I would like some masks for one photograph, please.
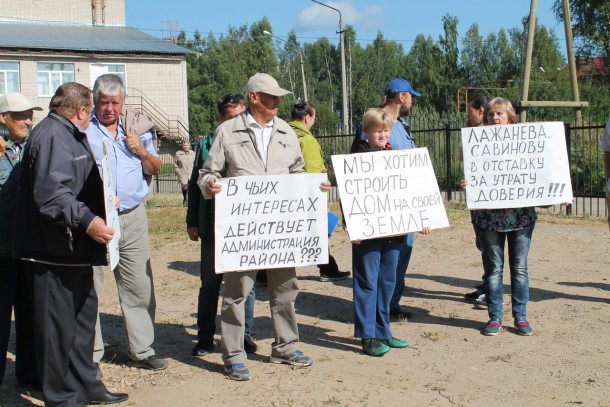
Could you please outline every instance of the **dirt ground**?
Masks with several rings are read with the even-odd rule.
[[[529,262],[531,282],[528,318],[535,331],[532,337],[520,337],[511,326],[508,270],[505,274],[505,327],[496,338],[480,334],[488,313],[474,308],[463,297],[480,279],[482,267],[466,211],[461,216],[451,216],[451,227],[417,237],[402,303],[414,313],[411,319],[391,323],[394,336],[412,342],[408,349],[394,349],[380,359],[364,356],[353,334],[352,278],[334,284],[316,281],[317,267],[298,269],[301,292],[296,302],[302,350],[316,361],[310,369],[299,369],[267,363],[272,337],[266,290],[258,287],[255,311],[255,335],[259,348],[258,353],[249,356],[248,366],[252,375],[250,382],[234,382],[223,376],[220,350],[202,359],[189,354],[196,340],[195,316],[199,281],[199,245],[186,239],[156,245],[152,255],[157,301],[156,350],[158,355],[169,358],[171,367],[161,372],[149,372],[130,367],[127,358],[115,285],[109,277],[99,306],[108,349],[102,368],[106,385],[113,391],[128,392],[131,399],[123,405],[142,406],[477,406],[575,406],[610,406],[610,265],[608,228],[603,220],[565,221],[542,215],[535,229]],[[23,406],[42,405],[41,393],[16,384],[11,353],[0,397],[0,406]],[[331,237],[331,249],[342,270],[350,270],[351,250],[346,234],[340,230]]]

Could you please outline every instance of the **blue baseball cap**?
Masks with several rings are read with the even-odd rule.
[[[408,92],[415,96],[421,96],[421,94],[415,91],[407,80],[400,78],[395,78],[389,82],[385,90],[385,95],[391,94],[395,94],[401,92]]]

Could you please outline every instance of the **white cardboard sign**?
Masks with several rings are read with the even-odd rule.
[[[259,176],[243,176],[218,180],[223,189],[215,196],[215,264],[216,274],[232,271],[266,269],[322,264],[328,263],[328,225],[326,193],[320,189],[320,184],[326,180],[326,174],[302,174]]]
[[[421,231],[424,227],[435,228],[449,227],[449,224],[427,148],[370,152],[366,153],[331,156],[340,194],[341,202],[350,240],[365,239],[405,234],[410,232]]]
[[[104,140],[103,143],[103,147],[104,153],[101,159],[103,184],[104,186],[104,194],[106,221],[107,226],[114,228],[114,235],[112,240],[107,245],[108,252],[111,270],[114,270],[118,263],[120,258],[119,251],[119,241],[121,234],[118,212],[115,206],[115,191],[113,178],[107,153],[107,148]]]
[[[563,122],[538,122],[519,124],[462,128],[462,138],[465,178],[469,183],[466,189],[467,205],[469,209],[496,209],[551,205],[573,201],[572,189]]]

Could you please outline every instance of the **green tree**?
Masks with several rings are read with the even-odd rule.
[[[530,75],[529,100],[547,101],[558,100],[570,100],[572,96],[566,65],[566,61],[559,48],[559,42],[553,30],[548,30],[545,26],[537,24],[535,32]],[[528,115],[539,120],[543,120],[547,117],[557,119],[570,116],[571,112],[565,109],[543,107],[545,108],[528,108]],[[527,36],[523,31],[513,28],[510,32],[516,61],[525,61]],[[508,96],[513,101],[519,100],[521,96],[521,82],[523,75],[523,66],[519,66],[514,78],[516,86],[512,87]]]
[[[462,51],[460,55],[460,64],[463,81],[463,85],[472,86],[485,82],[485,74],[481,68],[484,58],[485,49],[483,45],[483,38],[479,32],[479,27],[477,23],[474,23],[467,31],[462,41]]]
[[[416,104],[422,107],[427,106],[441,107],[442,111],[445,104],[445,93],[442,64],[438,62],[444,60],[444,56],[442,52],[429,35],[426,39],[423,34],[419,34],[416,38],[412,47],[406,57],[405,68],[402,73],[404,78],[410,81],[415,89],[423,95],[415,101]]]
[[[189,127],[191,132],[195,134],[205,134],[212,131],[217,126],[216,111],[216,102],[218,98],[227,93],[238,93],[243,92],[243,88],[248,78],[256,72],[274,72],[277,66],[277,62],[271,42],[263,34],[264,30],[272,30],[268,21],[265,17],[259,22],[253,23],[250,28],[244,25],[237,27],[228,27],[228,34],[216,39],[211,32],[205,40],[197,30],[192,39],[187,39],[185,35],[180,34],[179,39],[180,44],[195,52],[187,56],[187,73],[189,112]]]
[[[341,104],[340,57],[340,52],[325,36],[313,43],[305,44],[304,51],[307,80],[309,101],[316,106],[316,131],[320,134],[328,133],[337,134],[337,130],[340,119],[338,115]]]
[[[580,58],[587,58],[600,57],[603,59],[607,73],[610,68],[610,2],[607,0],[571,0],[569,3],[573,32],[574,36],[577,41],[576,45],[578,54]],[[561,0],[556,0],[553,7],[556,16],[559,21],[563,21],[563,9]],[[610,75],[605,74],[599,78],[610,90]]]
[[[443,55],[442,73],[443,81],[440,91],[441,95],[444,95],[444,100],[440,98],[434,102],[436,106],[440,111],[447,111],[450,107],[455,105],[453,96],[461,81],[461,73],[459,67],[458,35],[457,30],[458,21],[457,17],[451,16],[448,14],[442,18],[443,23],[444,35],[439,38],[439,48]]]
[[[404,66],[404,51],[401,44],[385,40],[382,33],[378,32],[377,36],[373,42],[360,51],[357,47],[356,49],[360,57],[356,59],[352,58],[352,112],[354,128],[358,126],[364,113],[368,108],[379,105],[385,87],[390,80],[399,76],[403,76]]]

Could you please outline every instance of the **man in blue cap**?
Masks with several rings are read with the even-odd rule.
[[[415,91],[411,85],[407,80],[400,78],[395,78],[389,82],[385,89],[383,98],[379,107],[387,112],[393,119],[394,124],[391,129],[390,142],[392,150],[396,150],[416,148],[416,145],[411,133],[409,123],[403,118],[410,114],[414,96],[418,97],[422,95]],[[413,248],[414,236],[413,232],[406,235],[400,251],[399,258],[396,270],[396,285],[390,303],[390,315],[398,318],[407,319],[411,314],[403,307],[399,303],[405,287],[405,277]],[[364,132],[359,127],[360,139],[365,139]],[[422,232],[427,234],[427,230]]]

